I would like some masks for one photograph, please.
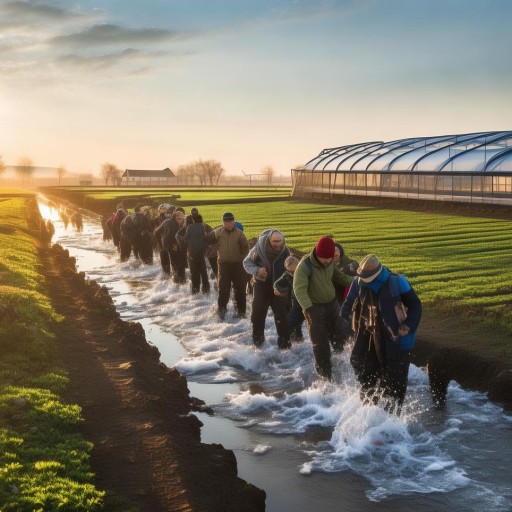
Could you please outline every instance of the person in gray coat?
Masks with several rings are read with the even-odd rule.
[[[286,303],[286,298],[275,295],[273,285],[280,278],[285,270],[284,263],[289,254],[289,250],[286,246],[284,235],[276,229],[268,229],[261,234],[257,242],[243,261],[245,271],[253,276],[253,298],[251,319],[253,327],[253,342],[259,348],[265,340],[264,332],[265,322],[269,307],[272,308],[278,336],[277,344],[280,349],[290,348],[290,329],[287,318]]]

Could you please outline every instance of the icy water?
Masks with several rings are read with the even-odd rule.
[[[123,319],[142,322],[148,340],[159,348],[164,364],[178,368],[187,377],[191,394],[205,400],[215,411],[213,418],[201,413],[203,443],[220,443],[233,450],[237,458],[240,476],[267,491],[267,511],[452,511],[485,510],[491,512],[512,511],[512,417],[480,393],[465,391],[455,382],[450,383],[445,412],[432,409],[427,377],[421,369],[411,366],[408,392],[403,417],[397,418],[374,406],[361,406],[353,373],[348,361],[349,349],[334,359],[335,383],[320,382],[315,376],[311,346],[307,340],[283,352],[277,350],[275,332],[270,317],[267,323],[266,342],[260,351],[252,346],[250,320],[234,319],[230,309],[224,324],[215,317],[216,296],[190,295],[188,285],[179,286],[163,278],[156,258],[154,266],[144,265],[133,259],[121,264],[111,242],[103,242],[101,227],[96,219],[84,219],[84,230],[80,234],[70,226],[65,230],[56,210],[40,200],[42,217],[52,219],[56,227],[55,240],[76,257],[79,270],[107,287]]]

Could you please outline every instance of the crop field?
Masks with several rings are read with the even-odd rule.
[[[101,509],[104,493],[95,489],[88,460],[92,446],[80,436],[81,410],[77,405],[67,403],[65,397],[68,378],[56,363],[57,356],[52,327],[59,320],[44,292],[44,278],[39,272],[39,260],[32,233],[27,223],[30,214],[26,197],[0,199],[0,339],[2,356],[0,360],[0,502],[4,510],[20,511],[39,510],[61,510],[92,511]],[[0,189],[0,195],[7,192]]]
[[[168,201],[170,196],[175,195],[179,195],[181,200],[186,201],[203,201],[224,199],[233,200],[248,198],[281,197],[288,197],[291,192],[291,187],[235,187],[210,189],[192,188],[165,188],[155,189],[150,188],[104,187],[106,188],[84,189],[77,188],[69,189],[75,192],[83,191],[84,196],[89,199],[100,200],[105,200],[117,198],[121,196],[127,197],[142,196],[156,200]]]
[[[342,244],[347,254],[359,261],[368,253],[376,253],[391,270],[407,275],[425,304],[447,306],[467,312],[477,311],[512,321],[512,221],[365,207],[305,203],[298,200],[252,204],[234,204],[201,206],[200,211],[206,222],[213,226],[219,225],[223,211],[230,210],[243,225],[248,238],[258,236],[265,228],[274,227],[283,231],[289,246],[303,252],[309,251],[320,236],[331,235]]]

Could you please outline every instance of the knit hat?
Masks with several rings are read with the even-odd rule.
[[[233,214],[229,212],[225,212],[222,218],[223,222],[235,221],[233,220],[235,219]]]
[[[383,268],[382,264],[377,256],[373,254],[370,254],[363,258],[357,271],[357,275],[366,283],[372,282],[381,273]]]
[[[315,246],[315,253],[317,257],[329,259],[334,257],[335,248],[335,244],[333,239],[329,237],[321,237],[317,242]]]

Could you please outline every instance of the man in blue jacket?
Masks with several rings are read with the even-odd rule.
[[[341,314],[347,335],[350,330],[349,318],[352,313],[351,331],[355,334],[355,342],[351,356],[351,363],[361,387],[361,397],[364,403],[372,402],[376,405],[382,398],[386,410],[399,414],[406,394],[409,365],[415,337],[422,313],[421,301],[405,277],[401,275],[394,274],[380,262],[377,256],[370,254],[363,259],[357,271],[358,277],[353,281],[348,295],[341,309]]]

